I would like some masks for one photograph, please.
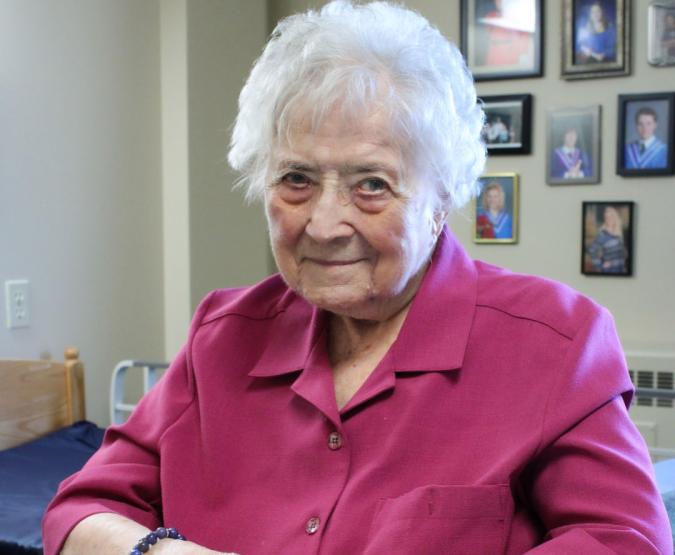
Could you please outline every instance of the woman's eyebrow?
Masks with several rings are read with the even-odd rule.
[[[383,172],[395,177],[400,173],[392,166],[387,164],[375,162],[366,162],[364,163],[347,163],[340,165],[339,172],[343,175],[363,174]],[[288,159],[279,161],[277,165],[278,169],[287,169],[295,171],[313,173],[321,172],[321,167],[306,162],[302,162],[295,160]]]
[[[318,168],[309,164],[304,162],[300,162],[296,160],[280,160],[277,166],[278,169],[288,169],[301,172],[314,172],[318,171]]]
[[[342,173],[352,174],[371,173],[381,172],[390,173],[395,173],[395,170],[389,165],[377,163],[367,163],[363,164],[345,164],[340,167]]]

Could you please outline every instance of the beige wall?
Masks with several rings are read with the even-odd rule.
[[[545,26],[545,78],[478,83],[479,94],[533,93],[534,97],[533,124],[533,152],[531,156],[495,157],[488,162],[488,171],[514,171],[520,174],[522,182],[520,243],[515,246],[474,245],[470,241],[471,225],[460,217],[453,218],[453,227],[472,255],[519,271],[544,275],[564,282],[589,295],[609,308],[614,314],[625,349],[648,348],[675,350],[675,254],[667,227],[675,200],[675,177],[626,178],[616,175],[617,94],[675,91],[675,68],[653,68],[646,63],[647,2],[633,2],[633,72],[628,77],[567,81],[560,79],[562,18],[560,9],[547,10]],[[546,108],[593,105],[601,105],[601,184],[550,187],[545,182]],[[590,277],[580,274],[581,204],[583,200],[630,200],[636,202],[634,277],[625,278]]]
[[[165,342],[163,358],[170,359],[185,339],[185,331],[189,325],[192,309],[190,299],[191,276],[190,253],[190,220],[189,216],[190,196],[189,168],[188,57],[187,0],[161,0],[160,29],[161,89],[157,94],[161,99],[162,127],[161,131],[162,165],[161,199],[163,220],[162,233],[162,244],[156,247],[163,252],[163,270],[164,338]]]
[[[613,311],[624,346],[631,350],[639,348],[675,351],[675,252],[667,225],[675,202],[675,177],[626,178],[615,175],[615,157],[617,126],[617,94],[675,90],[675,68],[653,68],[646,63],[647,2],[633,2],[633,72],[628,77],[570,81],[560,80],[561,36],[562,32],[561,1],[546,2],[545,25],[544,78],[481,82],[476,86],[481,95],[531,93],[534,97],[533,124],[533,150],[531,155],[494,157],[488,161],[487,172],[517,172],[521,179],[521,221],[520,240],[517,245],[477,245],[471,241],[472,217],[470,208],[451,217],[451,226],[472,256],[518,271],[541,275],[560,280],[593,297]],[[545,184],[545,121],[547,108],[585,105],[600,104],[602,108],[602,176],[600,185],[552,186]],[[629,278],[588,277],[580,274],[581,204],[584,200],[633,200],[636,204],[634,276]],[[403,0],[405,5],[420,12],[458,45],[460,37],[460,0]],[[276,0],[273,14],[278,18],[309,5],[315,7],[326,2],[294,0]]]
[[[236,116],[239,93],[253,62],[261,52],[267,36],[267,5],[265,0],[162,0],[162,109],[164,235],[165,285],[165,358],[170,359],[184,342],[191,315],[199,302],[210,290],[220,287],[233,287],[258,281],[268,275],[267,236],[264,218],[260,206],[244,206],[242,192],[231,188],[237,177],[228,167],[226,157],[231,127]]]
[[[190,205],[191,302],[193,309],[207,292],[218,287],[247,285],[268,275],[266,252],[267,236],[263,213],[259,205],[245,206],[242,191],[231,189],[237,177],[229,168],[226,158],[232,125],[237,113],[238,96],[253,63],[262,51],[267,35],[267,12],[265,0],[200,0],[188,2],[188,58]]]
[[[236,116],[238,95],[253,62],[261,52],[267,35],[267,6],[265,0],[162,0],[162,109],[164,235],[163,240],[165,267],[165,357],[170,360],[184,341],[192,312],[205,294],[214,288],[238,286],[260,280],[269,273],[265,222],[260,206],[244,206],[242,192],[231,190],[236,177],[229,169],[226,158],[231,126]]]

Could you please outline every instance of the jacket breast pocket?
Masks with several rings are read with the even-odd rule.
[[[509,487],[505,485],[459,486],[429,485],[416,488],[398,497],[381,499],[378,503],[370,531],[365,553],[369,555],[396,554],[434,555],[439,554],[468,555],[495,555],[503,552],[506,535],[508,531],[513,510],[513,503]]]

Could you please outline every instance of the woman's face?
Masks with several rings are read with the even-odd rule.
[[[604,213],[604,225],[611,227],[617,224],[618,219],[618,215],[615,209],[611,207],[606,207]]]
[[[430,186],[403,182],[402,170],[403,158],[399,148],[391,142],[382,116],[375,115],[365,119],[360,129],[356,129],[334,111],[317,132],[305,126],[294,131],[290,143],[281,144],[274,152],[265,203],[273,252],[280,272],[289,286],[313,304],[332,312],[356,318],[378,320],[386,319],[402,307],[401,300],[410,298],[418,286],[442,223],[442,215],[434,218],[435,196]]]
[[[571,148],[575,147],[577,140],[577,134],[576,130],[572,129],[571,129],[567,131],[566,132],[564,136],[564,145],[570,148]]]
[[[590,11],[590,19],[594,22],[599,22],[601,21],[603,16],[602,8],[599,4],[595,4],[591,6]]]
[[[499,211],[501,203],[501,194],[495,187],[486,192],[486,203],[490,211]]]

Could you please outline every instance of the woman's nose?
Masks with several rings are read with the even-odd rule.
[[[306,227],[307,234],[315,241],[325,243],[335,239],[349,237],[354,234],[354,229],[351,224],[350,218],[353,207],[349,199],[345,199],[346,191],[342,191],[339,185],[333,184],[327,186],[322,186],[311,208],[309,220]]]

